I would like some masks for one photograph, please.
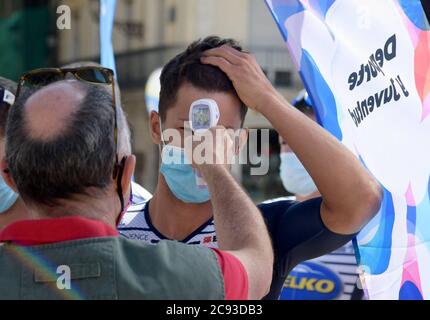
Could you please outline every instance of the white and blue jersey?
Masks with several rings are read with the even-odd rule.
[[[131,206],[139,205],[140,204],[144,203],[150,199],[152,198],[152,194],[144,188],[138,184],[134,182],[131,183],[132,197],[132,201]]]
[[[152,196],[150,193],[141,192],[143,188],[139,189],[134,185],[132,186],[133,194],[133,200],[131,205],[123,217],[118,227],[118,230],[121,235],[129,239],[143,241],[147,243],[156,244],[161,240],[168,240],[168,238],[161,234],[152,224],[149,214],[149,201]],[[188,244],[198,244],[213,248],[218,248],[213,218],[209,220],[183,240],[181,242]],[[135,197],[135,189],[138,191]]]

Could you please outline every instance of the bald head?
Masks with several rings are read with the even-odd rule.
[[[28,203],[54,205],[60,199],[69,199],[78,194],[85,194],[105,191],[111,184],[116,152],[114,138],[115,115],[112,96],[104,87],[80,81],[66,80],[49,85],[34,92],[27,90],[20,95],[10,110],[6,131],[6,158],[10,173],[21,196]]]
[[[77,80],[67,80],[54,83],[41,89],[29,97],[24,107],[24,121],[30,137],[35,140],[44,141],[49,141],[65,133],[73,119],[73,115],[78,111],[86,95],[85,90]]]

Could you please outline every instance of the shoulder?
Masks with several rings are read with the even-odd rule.
[[[125,227],[136,227],[147,228],[148,226],[146,222],[145,215],[145,209],[148,203],[152,196],[148,191],[138,184],[133,181],[131,186],[132,190],[132,200],[130,205],[126,212],[123,216],[118,227],[118,229]]]
[[[123,266],[117,269],[128,269],[127,281],[133,280],[136,286],[141,286],[146,291],[145,287],[152,286],[156,296],[166,298],[178,298],[178,296],[184,299],[220,299],[224,298],[224,283],[222,270],[215,253],[211,249],[200,246],[191,246],[174,241],[166,240],[162,240],[156,245],[151,245],[136,241],[120,238],[118,242],[122,258],[118,263]]]
[[[152,243],[156,240],[156,241],[160,240],[153,231],[149,222],[146,215],[147,209],[149,202],[150,198],[140,197],[134,197],[135,190],[139,191],[138,195],[143,195],[137,187],[133,191],[133,200],[131,204],[127,210],[124,214],[117,228],[120,234],[125,237],[129,239],[138,240],[147,242]]]
[[[257,206],[262,212],[265,217],[269,215],[275,215],[288,213],[289,214],[300,212],[316,212],[319,216],[322,199],[321,197],[317,197],[306,201],[297,201],[295,197],[281,197],[279,198],[271,199],[263,202]]]
[[[259,204],[258,207],[261,209],[272,207],[284,207],[288,206],[288,207],[296,203],[297,203],[296,198],[293,196],[287,196],[283,197],[280,197],[267,200]]]
[[[127,211],[124,214],[118,226],[119,230],[126,228],[141,228],[146,229],[149,227],[145,216],[146,206],[148,205],[148,201],[137,204],[135,203],[131,204]]]
[[[257,205],[266,220],[271,220],[276,218],[280,215],[286,212],[289,208],[298,203],[292,195],[287,197],[281,197],[267,200]]]

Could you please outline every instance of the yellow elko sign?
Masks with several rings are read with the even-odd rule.
[[[326,279],[322,279],[303,277],[299,278],[296,276],[288,276],[284,284],[284,287],[287,288],[300,290],[315,291],[319,293],[330,293],[334,291],[335,285],[334,281]]]
[[[336,299],[343,291],[343,283],[338,274],[326,266],[317,262],[306,261],[298,265],[292,270],[284,283],[280,298],[282,300],[329,300]]]

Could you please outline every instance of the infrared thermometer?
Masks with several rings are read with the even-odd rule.
[[[211,99],[201,99],[192,103],[190,107],[189,116],[189,120],[191,129],[196,133],[202,133],[217,125],[220,117],[220,114],[218,106],[215,100]],[[198,170],[193,170],[195,171],[196,181],[197,186],[203,188],[207,188],[207,185],[203,178],[201,174]]]
[[[196,133],[201,133],[217,125],[220,117],[219,109],[217,103],[212,99],[201,99],[192,103],[190,108],[189,115],[190,126],[192,130]]]

